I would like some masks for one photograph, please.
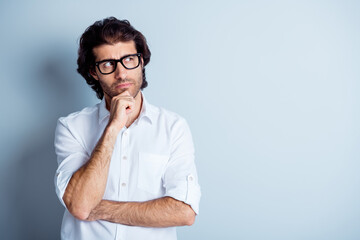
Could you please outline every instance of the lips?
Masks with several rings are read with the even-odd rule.
[[[122,83],[116,86],[118,87],[115,88],[127,88],[131,86],[133,84],[131,83]]]

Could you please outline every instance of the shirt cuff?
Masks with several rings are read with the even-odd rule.
[[[183,202],[191,206],[191,207],[198,216],[199,212],[199,206],[201,194],[200,187],[197,182],[195,178],[192,174],[191,174],[187,176],[186,181],[182,181],[171,185],[175,185],[177,186],[167,188],[165,195],[173,198]]]
[[[62,205],[67,209],[67,207],[64,201],[63,202],[63,197],[68,184],[72,176],[72,174],[65,174],[62,172],[56,172],[55,179],[54,178],[55,182],[56,193]]]

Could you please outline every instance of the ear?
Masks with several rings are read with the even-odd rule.
[[[98,81],[99,79],[95,69],[94,68],[90,68],[89,72],[89,76],[90,74],[94,79]]]

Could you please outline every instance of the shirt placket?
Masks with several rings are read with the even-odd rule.
[[[130,154],[129,149],[129,138],[130,133],[129,129],[125,128],[125,129],[122,133],[122,135],[120,145],[120,176],[118,186],[118,201],[128,201],[129,185],[129,168],[130,170],[129,161]],[[117,229],[117,240],[121,240],[125,239],[125,231],[126,227],[121,225],[119,225]]]

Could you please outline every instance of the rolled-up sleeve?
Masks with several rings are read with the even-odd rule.
[[[85,164],[89,157],[85,149],[76,138],[70,128],[62,117],[57,121],[57,126],[55,132],[55,138],[54,142],[55,150],[57,157],[58,168],[57,168],[54,180],[55,184],[56,193],[60,201],[66,209],[66,207],[63,198],[66,188],[72,176],[81,166]]]
[[[182,118],[172,125],[171,130],[171,152],[169,161],[164,174],[164,186],[166,190],[165,195],[176,199],[190,205],[197,215],[199,212],[199,205],[201,194],[200,187],[198,181],[198,177],[194,159],[194,146],[190,130],[186,121]]]

